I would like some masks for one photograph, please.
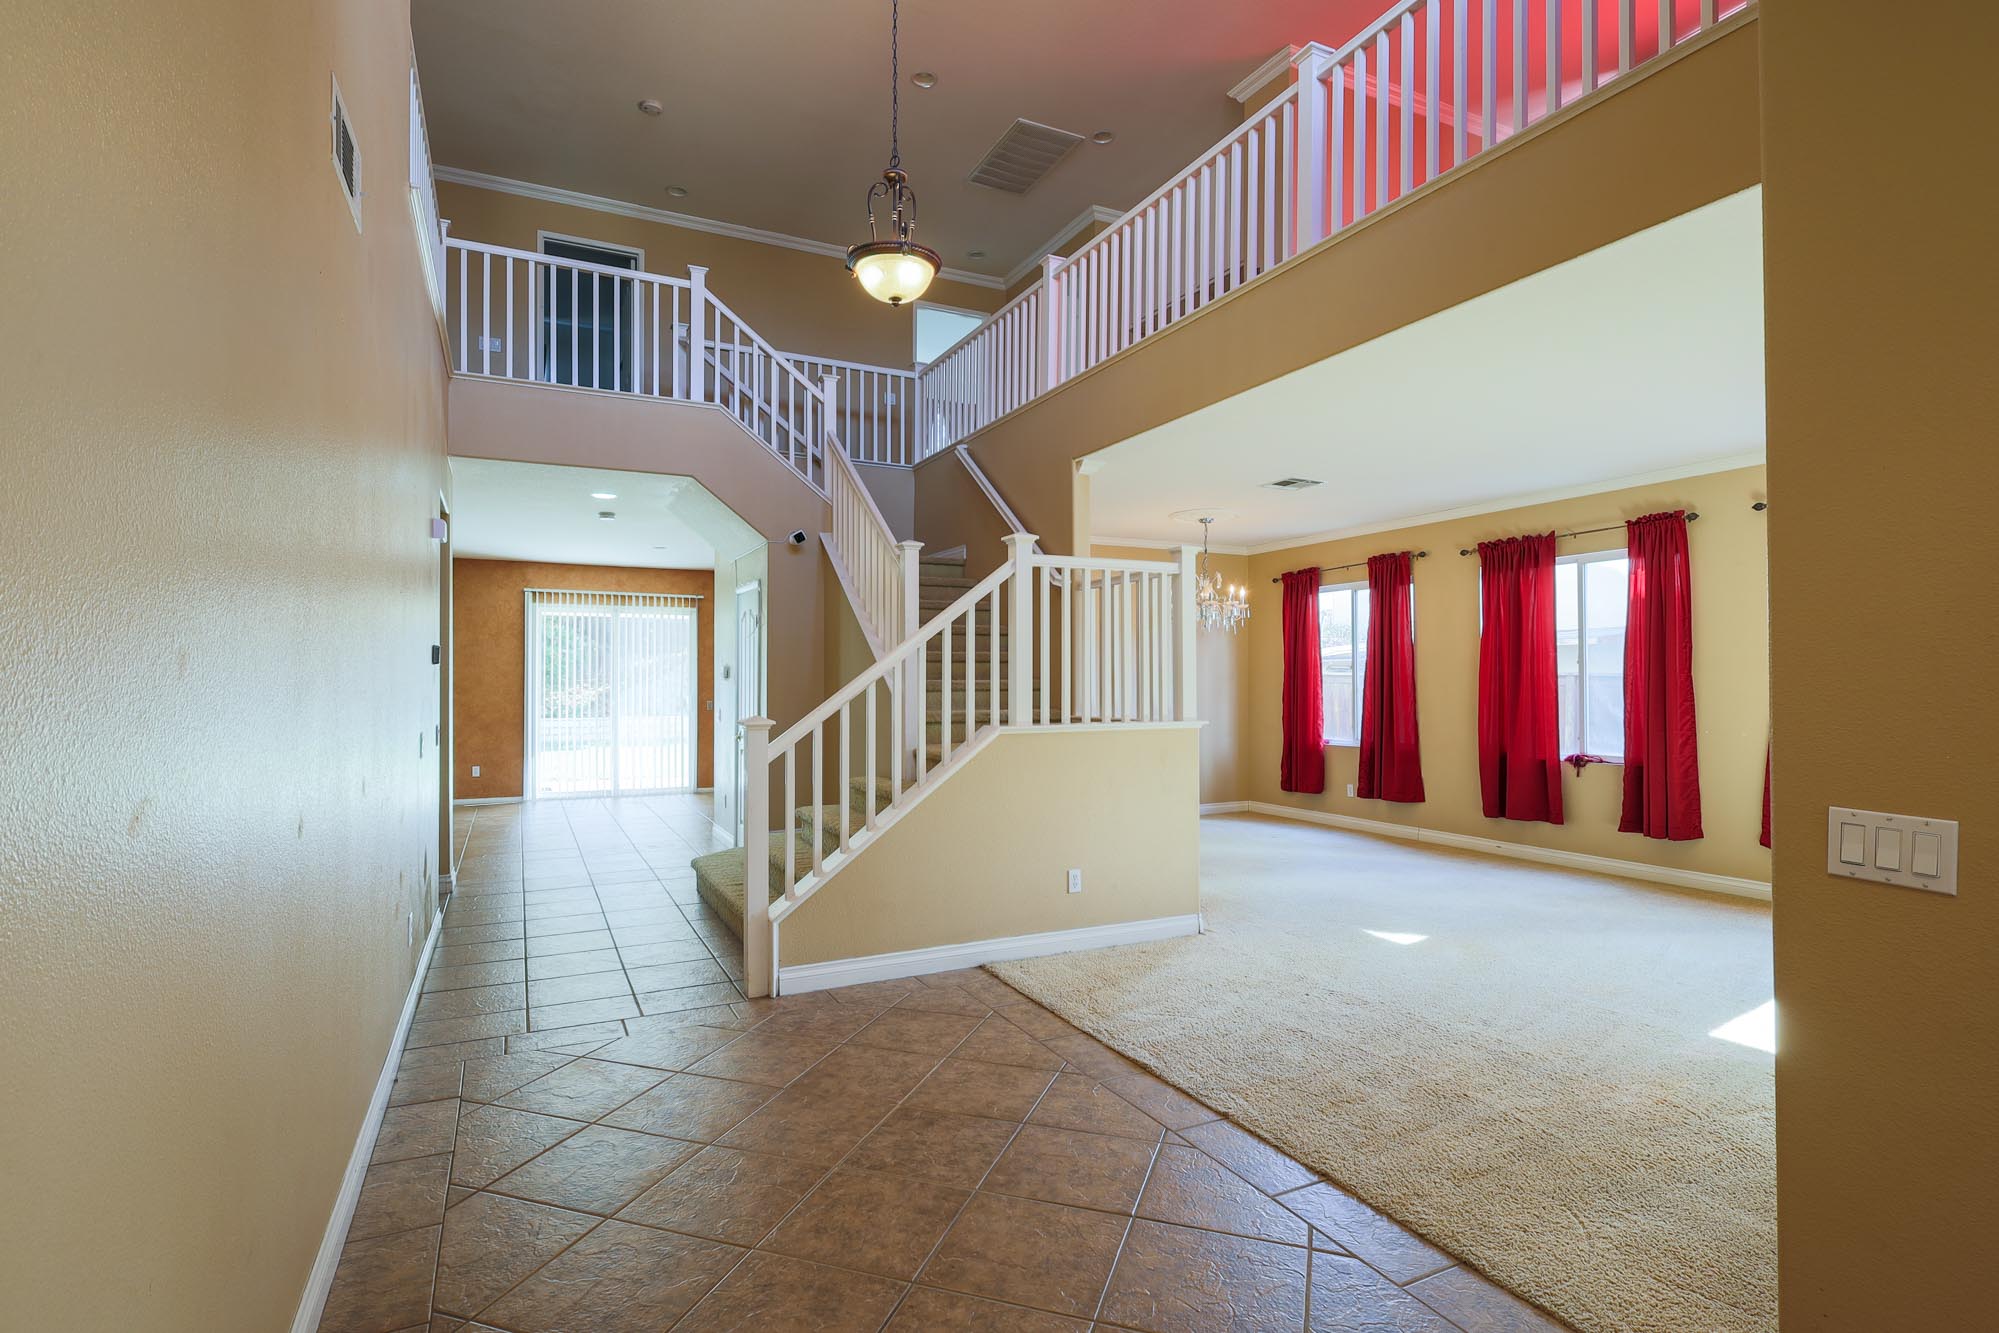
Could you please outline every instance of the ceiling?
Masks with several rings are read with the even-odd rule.
[[[732,559],[763,539],[693,478],[454,457],[449,462],[451,474],[452,554],[456,557],[503,559],[624,567],[713,568],[719,551]],[[600,510],[617,514],[611,521],[598,518]],[[612,494],[612,500],[593,499],[592,492]]]
[[[1171,514],[1200,508],[1232,511],[1212,526],[1217,547],[1252,548],[1498,509],[1567,493],[1584,494],[1663,474],[1687,475],[1761,461],[1764,445],[1761,196],[1755,187],[1406,327],[1090,455],[1092,526],[1099,540],[1198,541],[1199,526]],[[1286,476],[1319,480],[1323,485],[1289,493],[1264,486]]]
[[[588,5],[529,0],[414,0],[412,21],[435,163],[841,245],[865,238],[865,191],[887,163],[889,6],[886,0],[595,0]],[[1092,205],[1130,208],[1222,136],[1241,116],[1227,91],[1286,43],[1341,42],[1380,13],[1386,0],[1270,0],[1234,5],[1192,0],[1022,0],[1001,7],[948,0],[903,0],[901,18],[902,157],[920,199],[919,238],[939,249],[947,267],[1004,276]],[[1114,144],[1081,144],[1025,196],[972,185],[964,178],[1017,116],[1087,135],[1108,128]],[[934,71],[938,84],[926,92],[909,82],[915,71]],[[659,118],[635,109],[647,97],[664,104]]]

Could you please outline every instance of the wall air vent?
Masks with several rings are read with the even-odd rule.
[[[994,144],[968,178],[973,183],[1015,194],[1024,194],[1034,186],[1082,140],[1081,135],[1023,119],[1016,119]]]
[[[352,132],[345,105],[336,79],[333,83],[332,104],[330,115],[332,161],[358,232],[361,227],[361,217],[359,209],[361,166],[359,149]]]
[[[1264,488],[1291,491],[1303,490],[1324,484],[1318,480],[1295,477],[1289,477],[1262,484]]]

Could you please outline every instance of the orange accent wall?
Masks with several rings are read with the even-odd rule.
[[[455,795],[460,799],[519,797],[523,794],[525,591],[529,587],[593,591],[700,595],[698,622],[698,735],[697,786],[712,786],[714,576],[712,570],[609,567],[463,558],[454,561],[454,743]],[[473,765],[481,766],[481,777],[471,776]]]

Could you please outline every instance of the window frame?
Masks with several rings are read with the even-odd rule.
[[[1349,599],[1349,623],[1353,625],[1355,636],[1353,650],[1355,669],[1353,673],[1352,697],[1353,737],[1348,739],[1328,735],[1330,711],[1322,709],[1322,745],[1326,747],[1359,748],[1362,725],[1365,691],[1365,649],[1366,627],[1359,619],[1360,593],[1371,591],[1369,581],[1363,580],[1321,585],[1318,591],[1320,609],[1323,613],[1327,593],[1344,593]],[[1323,661],[1321,667],[1322,692],[1325,671]],[[1371,621],[1372,608],[1370,600],[1369,617]]]
[[[990,313],[952,306],[938,301],[920,299],[910,303],[911,312],[911,364],[919,370],[929,363],[918,358],[917,312],[927,310],[967,317],[976,321],[973,327],[946,348],[947,352],[961,342],[991,317]]]
[[[1616,546],[1593,552],[1582,552],[1556,557],[1556,568],[1574,567],[1577,612],[1578,656],[1576,711],[1577,722],[1576,753],[1597,754],[1602,762],[1621,766],[1624,762],[1624,738],[1621,733],[1613,750],[1601,753],[1590,750],[1587,729],[1589,630],[1587,565],[1613,560],[1629,560],[1628,546]],[[1617,678],[1622,691],[1624,678],[1623,655],[1619,653]],[[1625,594],[1628,632],[1628,579]],[[1561,677],[1558,658],[1557,676],[1558,688]]]

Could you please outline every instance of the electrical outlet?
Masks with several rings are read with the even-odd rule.
[[[471,768],[471,776],[477,778],[481,776],[481,765],[473,765]]]
[[[1067,892],[1071,894],[1079,894],[1083,891],[1082,874],[1081,868],[1073,868],[1068,871],[1067,880]]]
[[[1348,798],[1355,798],[1356,794],[1356,784],[1346,784],[1346,794]]]
[[[502,352],[504,348],[503,338],[491,336],[482,336],[479,340],[479,350],[483,352]]]

